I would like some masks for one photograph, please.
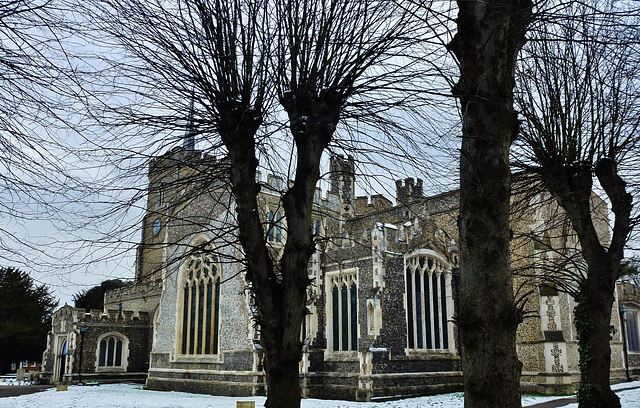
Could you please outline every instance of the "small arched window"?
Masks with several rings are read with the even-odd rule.
[[[124,360],[125,340],[121,337],[117,335],[108,335],[99,339],[98,350],[98,368],[120,368],[124,367]]]

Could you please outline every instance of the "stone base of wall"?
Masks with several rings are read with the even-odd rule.
[[[327,373],[308,373],[302,376],[303,395],[310,398],[329,399],[338,399],[356,401],[370,401],[412,397],[462,391],[462,374],[458,372],[399,373],[381,374],[375,374],[364,376],[358,374],[329,372]]]
[[[134,372],[112,373],[97,373],[83,373],[80,379],[79,373],[65,374],[62,383],[67,384],[76,384],[82,380],[82,382],[96,382],[105,384],[106,383],[137,383],[144,384],[147,378],[147,372]],[[41,374],[41,384],[54,384],[51,380],[53,374],[46,372]]]
[[[616,368],[611,370],[611,376],[610,374],[611,384],[626,382],[627,380],[626,373],[626,369],[622,368]],[[630,377],[632,374],[631,369],[630,371]]]
[[[53,374],[52,372],[41,372],[41,379],[40,377],[41,384],[48,385],[52,384],[52,380]]]
[[[554,395],[574,395],[578,388],[578,384],[551,384],[539,383],[521,382],[521,392],[524,394]]]
[[[530,372],[523,372],[521,376],[521,392],[528,394],[557,395],[570,395],[574,394],[578,387],[580,378],[580,374],[576,372],[544,373]]]
[[[199,374],[187,371],[172,370],[168,372],[160,370],[153,370],[147,379],[145,389],[165,391],[175,391],[226,396],[237,396],[242,397],[246,396],[265,395],[265,385],[264,374],[247,372],[241,372],[235,373],[231,372],[219,373],[212,372],[205,374]]]
[[[521,377],[521,389],[523,393],[533,394],[554,395],[573,395],[579,387],[580,377],[580,372],[544,373],[540,373],[524,372]],[[624,369],[619,368],[611,369],[611,384],[613,384],[626,381],[626,373]]]

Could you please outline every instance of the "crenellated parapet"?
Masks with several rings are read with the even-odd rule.
[[[423,198],[423,179],[418,178],[416,183],[413,178],[406,178],[404,181],[404,185],[402,180],[396,180],[396,199],[398,204],[406,204]]]
[[[81,308],[75,308],[73,312],[74,314],[74,322],[79,323],[82,325],[103,324],[113,324],[132,323],[149,324],[150,320],[149,313],[140,311],[109,309],[105,310],[93,309],[87,311]]]
[[[160,282],[146,282],[142,283],[136,283],[107,291],[104,296],[105,305],[135,299],[142,297],[159,296],[162,289]]]
[[[640,307],[640,288],[635,282],[622,280],[617,283],[617,289],[618,299],[620,303],[633,304]]]

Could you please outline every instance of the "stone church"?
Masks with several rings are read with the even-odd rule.
[[[144,380],[149,389],[247,396],[266,392],[259,330],[252,321],[254,310],[250,289],[243,277],[242,254],[236,239],[233,198],[225,179],[226,163],[193,149],[193,144],[171,150],[150,162],[147,206],[137,258],[134,283],[106,293],[104,310],[87,310],[64,306],[54,314],[43,365],[44,377],[52,382]],[[370,401],[387,396],[410,396],[460,390],[462,381],[457,333],[454,321],[458,305],[457,191],[425,197],[421,180],[407,179],[396,183],[395,203],[383,196],[355,197],[355,167],[352,159],[334,155],[330,160],[329,192],[315,191],[313,229],[318,249],[309,262],[308,312],[302,328],[303,358],[300,364],[301,391],[308,397]],[[526,294],[527,317],[518,330],[518,353],[523,364],[522,385],[525,391],[543,393],[565,393],[573,391],[579,382],[576,330],[572,322],[573,299],[552,286],[537,283],[531,277],[515,277],[519,294]],[[526,270],[532,275],[546,256],[539,243],[557,247],[576,247],[565,223],[553,221],[558,217],[557,207],[551,202],[545,204],[525,203],[513,219],[513,270]],[[289,182],[273,175],[255,175],[261,184],[260,202],[266,237],[276,258],[283,247],[288,230],[279,198]],[[635,329],[634,350],[624,347],[619,314],[614,312],[612,347],[612,379],[624,378],[627,359],[639,370],[638,315],[632,309],[634,321],[625,317],[627,337]],[[626,303],[638,310],[640,298],[632,296]],[[601,227],[606,231],[606,216]]]

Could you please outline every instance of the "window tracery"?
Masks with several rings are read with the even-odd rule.
[[[180,353],[184,355],[214,355],[218,353],[219,307],[221,272],[217,257],[204,253],[197,253],[190,256],[186,262],[182,287],[182,314],[180,342]]]
[[[429,255],[419,254],[406,259],[405,275],[406,293],[408,349],[419,350],[445,350],[450,349],[452,343],[449,330],[452,308],[447,301],[452,298],[451,289],[451,273],[447,265],[441,260]]]
[[[98,344],[98,350],[97,355],[98,359],[97,364],[98,369],[111,369],[124,368],[126,364],[126,358],[125,353],[127,345],[126,338],[118,334],[108,334],[99,339]]]
[[[358,348],[358,321],[357,304],[358,288],[357,275],[355,270],[352,271],[329,275],[328,280],[329,295],[327,300],[331,316],[328,320],[330,323],[330,346],[332,351],[356,351]]]

